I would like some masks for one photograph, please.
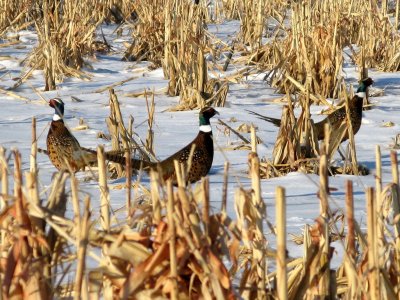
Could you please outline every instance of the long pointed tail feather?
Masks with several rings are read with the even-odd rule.
[[[105,159],[112,162],[120,164],[124,166],[126,165],[126,160],[125,155],[124,157],[125,152],[120,150],[111,150],[105,152]],[[154,162],[137,159],[133,158],[132,160],[131,158],[131,169],[136,170],[142,169],[148,172],[151,168],[155,168],[157,166],[157,162]],[[82,150],[84,150],[93,154],[97,155],[97,151],[90,149],[82,147]]]
[[[257,116],[260,119],[271,123],[278,127],[280,127],[281,121],[280,119],[273,118],[259,114],[259,113],[252,111],[246,109],[246,111],[247,111],[252,114]]]
[[[105,152],[105,158],[106,160],[125,165],[125,161],[124,152],[123,152],[119,150],[111,150]],[[81,147],[82,150],[91,154],[95,155],[95,159],[93,160],[97,160],[97,151],[95,150],[83,147]]]
[[[151,168],[155,168],[157,166],[157,162],[154,162],[137,159],[131,159],[131,168],[135,170],[137,170],[142,169],[146,171],[150,171]]]
[[[112,162],[120,164],[124,166],[126,165],[126,163],[125,152],[120,150],[111,150],[105,152],[105,159]],[[151,168],[156,167],[157,163],[158,162],[154,162],[148,161],[132,158],[131,161],[131,168],[135,170],[144,169],[144,170],[148,170]],[[82,147],[82,149],[88,152],[95,154],[97,154],[98,153],[94,150],[85,148]]]
[[[120,164],[124,166],[126,165],[126,160],[125,155],[124,157],[125,152],[120,150],[111,150],[105,152],[105,159],[112,162]],[[131,161],[131,168],[135,170],[144,169],[142,170],[148,171],[152,168],[154,168],[157,166],[157,162],[147,161],[133,158]],[[97,151],[89,148],[81,147],[84,156],[87,163],[93,163],[97,162]],[[38,152],[48,155],[47,150],[39,148]]]

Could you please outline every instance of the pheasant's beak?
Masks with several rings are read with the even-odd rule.
[[[54,104],[54,100],[52,99],[50,99],[49,104],[50,107],[54,108],[56,106]]]

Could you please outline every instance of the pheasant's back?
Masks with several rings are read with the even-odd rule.
[[[49,157],[54,166],[58,169],[69,170],[70,168],[75,172],[83,168],[86,164],[85,160],[92,160],[93,153],[84,154],[78,142],[75,137],[71,134],[62,121],[53,121],[49,130],[47,138],[47,148]]]
[[[174,164],[174,160],[176,160],[183,164],[186,168],[190,157],[191,150],[194,144],[195,149],[193,153],[191,165],[187,180],[192,183],[199,180],[203,177],[207,175],[212,165],[214,152],[212,134],[210,133],[200,132],[197,136],[192,142],[182,149],[161,162],[160,164],[163,174],[164,179],[171,178],[174,184],[176,184],[176,176]]]
[[[346,108],[343,106],[333,112],[327,117],[323,120],[315,124],[317,129],[318,137],[320,140],[324,138],[324,124],[329,123],[332,128],[332,132],[336,131],[346,119]],[[362,117],[362,111],[363,99],[357,96],[350,100],[349,106],[350,118],[354,134],[356,134],[361,127]],[[348,139],[348,133],[346,133],[342,140],[342,142]]]
[[[356,134],[360,128],[361,126],[362,118],[363,102],[363,98],[359,97],[356,97],[353,102],[352,104],[352,108],[350,111],[350,116],[352,124],[354,134]]]

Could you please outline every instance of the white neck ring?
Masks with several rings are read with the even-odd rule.
[[[199,130],[203,132],[211,132],[212,130],[211,126],[209,125],[201,125],[200,127],[199,125]]]
[[[354,95],[356,95],[361,98],[365,98],[366,97],[366,93],[364,92],[358,92]]]
[[[58,114],[54,114],[52,119],[53,121],[57,121],[62,119]]]

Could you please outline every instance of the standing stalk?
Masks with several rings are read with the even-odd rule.
[[[285,189],[281,187],[276,187],[276,217],[277,239],[277,287],[278,291],[277,295],[279,300],[286,300],[288,297],[287,280],[286,257],[286,208]]]
[[[346,216],[348,229],[347,238],[347,246],[346,250],[348,255],[346,257],[345,263],[347,276],[349,277],[349,291],[350,299],[355,299],[357,294],[358,284],[357,276],[354,268],[355,264],[356,253],[355,244],[355,230],[354,209],[353,186],[352,181],[348,180],[346,183]]]
[[[327,168],[327,156],[323,153],[320,158],[320,166],[319,170],[320,180],[320,188],[319,192],[320,202],[320,213],[322,217],[327,218],[329,214],[328,203],[328,189],[329,191]]]
[[[130,218],[131,220],[132,206],[132,192],[131,194],[132,186],[132,177],[131,158],[131,154],[130,149],[126,149],[125,152],[125,158],[126,166],[125,164],[126,184],[126,203],[127,219],[129,224]]]
[[[207,238],[209,238],[210,215],[210,204],[209,185],[209,179],[208,177],[204,177],[203,179],[202,177],[202,186],[203,206],[203,212],[202,214],[204,226],[204,233]]]
[[[106,232],[110,232],[110,212],[109,208],[110,200],[108,184],[107,185],[106,167],[104,150],[103,146],[98,146],[97,151],[98,164],[99,174],[100,201],[100,218],[101,218],[100,222],[102,229]],[[112,285],[111,281],[107,279],[103,281],[103,289],[105,297],[112,294]],[[102,250],[105,254],[107,251],[107,244],[103,244]]]
[[[106,170],[105,158],[104,153],[104,149],[102,146],[98,146],[97,151],[98,162],[99,174],[99,178],[100,198],[100,202],[101,226],[103,230],[108,232],[110,229],[110,216],[109,205],[110,201],[109,196],[109,191],[107,183]]]
[[[378,300],[380,295],[379,290],[379,267],[377,257],[376,229],[376,204],[374,200],[374,191],[371,187],[366,190],[367,198],[367,213],[368,223],[367,221],[368,233],[367,237],[368,239],[368,272],[369,294],[371,300]]]
[[[319,288],[320,286],[321,296],[325,296],[329,294],[330,288],[330,267],[329,252],[330,248],[329,239],[329,216],[328,195],[328,191],[327,162],[327,156],[323,152],[320,159],[320,188],[319,192],[320,200],[320,207],[322,222],[323,232],[323,236],[321,237],[322,247],[322,254],[320,263],[321,269],[323,273],[321,278]]]
[[[353,189],[353,185],[352,181],[348,180],[347,182],[346,180],[346,216],[348,229],[347,238],[347,251],[349,256],[353,261],[355,258],[356,253],[355,250],[355,240],[354,207]]]
[[[153,216],[153,224],[158,225],[162,218],[161,213],[161,208],[160,197],[158,188],[161,184],[160,182],[159,173],[153,170],[150,171],[151,185],[151,195],[153,211],[152,218]]]
[[[35,173],[37,172],[37,153],[38,149],[37,144],[36,125],[36,119],[34,116],[32,119],[32,143],[31,147],[30,166],[30,172]]]
[[[254,258],[257,265],[258,283],[258,297],[261,299],[265,299],[266,295],[265,285],[266,279],[266,273],[265,268],[266,262],[264,253],[265,249],[265,239],[263,233],[263,220],[266,214],[265,211],[265,206],[261,197],[260,176],[260,162],[257,153],[251,151],[250,155],[251,176],[253,193],[252,194],[252,204],[256,209],[255,228],[256,226],[253,246],[253,260]]]
[[[376,173],[375,177],[376,187],[376,197],[377,221],[377,235],[378,243],[383,245],[383,241],[382,239],[384,234],[383,231],[383,218],[381,218],[382,214],[382,195],[381,197],[382,189],[382,174],[381,153],[380,147],[381,146],[377,145],[375,155],[376,153]]]
[[[176,233],[174,217],[174,198],[172,182],[169,179],[167,182],[167,190],[168,202],[167,211],[168,227],[169,237],[170,259],[170,274],[171,274],[170,278],[172,281],[171,299],[175,300],[178,299],[178,290],[177,279],[178,273],[177,268],[176,245]]]
[[[78,181],[73,173],[72,175],[71,173],[71,185],[72,203],[74,214],[75,223],[78,228],[80,228],[81,219],[80,212],[79,200],[78,189]]]
[[[6,204],[6,198],[8,194],[9,189],[8,176],[8,166],[6,158],[6,150],[2,147],[0,147],[0,166],[1,190],[0,205],[0,209],[4,208]]]
[[[221,211],[224,213],[226,213],[227,203],[227,199],[228,181],[229,162],[225,160],[224,166],[224,178],[223,185],[222,196]]]
[[[400,188],[398,164],[397,153],[396,151],[391,151],[390,155],[392,168],[393,196],[392,204],[393,206],[393,214],[398,216],[400,213]],[[400,267],[400,222],[396,222],[394,228],[396,238],[395,242],[396,246],[396,252],[395,252],[397,264],[397,271]],[[400,282],[400,275],[397,275],[397,282]],[[399,293],[399,291],[396,292]]]
[[[82,290],[83,285],[86,280],[84,276],[86,264],[86,253],[88,241],[89,228],[90,208],[90,200],[87,196],[84,203],[84,212],[81,225],[78,229],[77,242],[78,251],[77,252],[77,265],[75,281],[74,292],[74,300],[84,299],[88,299],[87,291],[83,291],[84,295],[82,295]]]

